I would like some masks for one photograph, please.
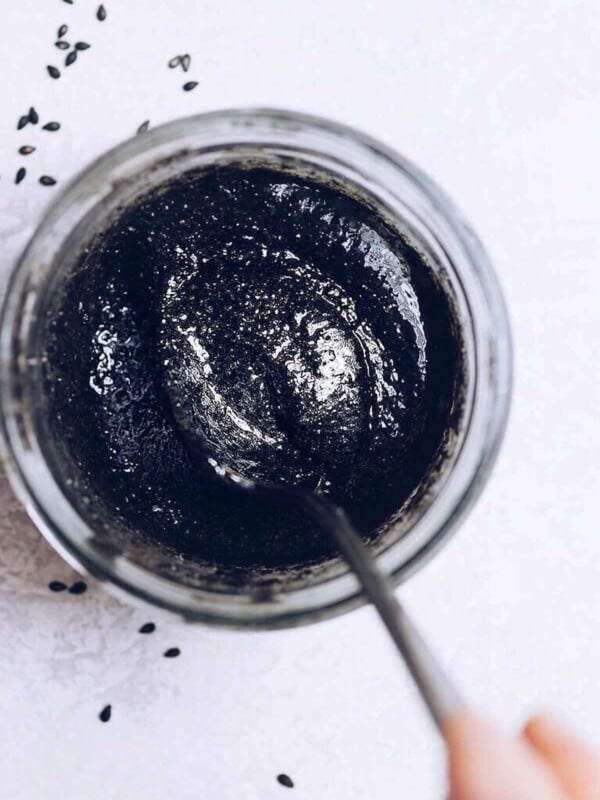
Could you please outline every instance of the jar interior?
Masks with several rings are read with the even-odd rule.
[[[86,452],[77,443],[77,424],[83,413],[74,403],[69,414],[57,411],[55,387],[69,381],[68,364],[77,358],[77,337],[64,326],[58,340],[52,327],[70,300],[69,289],[79,280],[89,278],[86,254],[95,250],[107,232],[145,198],[166,192],[184,176],[196,178],[216,169],[270,170],[289,180],[300,179],[347,197],[378,219],[389,236],[393,237],[425,267],[430,291],[443,306],[444,323],[437,334],[452,340],[452,363],[437,367],[448,371],[443,421],[420,478],[399,506],[392,508],[376,526],[363,532],[377,554],[387,550],[406,535],[435,499],[452,467],[460,448],[470,401],[469,392],[472,383],[467,372],[469,327],[461,284],[450,263],[441,260],[425,221],[400,215],[356,175],[352,178],[303,154],[275,151],[273,147],[237,146],[200,153],[181,152],[119,182],[100,204],[93,207],[66,238],[36,294],[35,322],[29,331],[28,346],[30,365],[26,390],[34,416],[35,434],[56,483],[91,533],[88,543],[103,559],[123,558],[145,570],[189,587],[214,592],[249,594],[259,598],[320,583],[347,570],[332,547],[303,560],[283,564],[269,563],[224,564],[164,540],[115,505],[115,500],[98,479],[98,466],[93,447]],[[56,342],[52,353],[48,348],[48,341]]]

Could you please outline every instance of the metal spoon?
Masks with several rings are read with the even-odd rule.
[[[397,599],[386,575],[382,573],[360,536],[353,527],[345,512],[324,495],[293,486],[262,483],[255,482],[229,467],[221,465],[214,457],[204,453],[205,462],[220,479],[240,490],[262,495],[271,500],[280,500],[301,509],[335,540],[347,562],[361,582],[364,592],[375,607],[403,658],[435,723],[441,733],[444,721],[466,707],[463,700],[447,674],[439,663]]]
[[[380,570],[370,552],[344,512],[325,495],[288,483],[284,477],[274,482],[271,475],[279,475],[278,471],[262,470],[260,481],[245,473],[264,456],[263,440],[260,436],[256,456],[244,446],[253,428],[247,424],[240,429],[239,421],[240,415],[212,409],[201,399],[208,393],[211,398],[220,396],[217,388],[205,384],[205,373],[188,357],[182,357],[179,339],[167,339],[163,356],[163,384],[179,434],[193,462],[202,473],[209,473],[214,480],[220,480],[239,491],[254,493],[269,502],[282,502],[294,506],[311,517],[314,522],[336,542],[345,559],[360,581],[366,595],[375,607],[406,663],[436,724],[440,730],[444,720],[464,707],[460,696],[397,600],[387,577]],[[243,457],[235,456],[235,465],[230,463],[240,446]]]

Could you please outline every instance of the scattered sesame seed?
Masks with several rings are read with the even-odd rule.
[[[138,632],[142,634],[149,634],[154,632],[156,628],[155,624],[151,622],[143,624],[140,628]]]

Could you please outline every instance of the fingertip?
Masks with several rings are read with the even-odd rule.
[[[526,722],[523,728],[523,733],[527,738],[532,737],[554,737],[559,731],[564,735],[568,735],[565,726],[554,713],[546,710],[540,710],[531,716]]]
[[[600,797],[600,760],[595,752],[552,714],[545,711],[534,715],[523,727],[523,738],[555,771],[565,789],[574,797]]]
[[[567,750],[580,751],[595,759],[596,755],[588,745],[581,739],[561,720],[553,713],[546,711],[540,711],[533,715],[525,724],[523,728],[523,736],[538,749],[559,754]]]
[[[494,725],[487,719],[475,713],[465,710],[445,720],[443,726],[443,735],[448,745],[466,739],[472,739],[480,742],[482,736],[485,740],[489,737],[493,738],[501,735]]]
[[[563,797],[552,775],[541,758],[536,755],[532,748],[518,738],[504,733],[489,721],[474,714],[465,712],[446,721],[444,731],[448,752],[448,770],[452,795],[464,800],[496,800],[500,798],[518,798],[522,800],[539,800],[543,797],[553,800]]]
[[[494,774],[494,764],[490,769],[490,756],[496,749],[490,740],[496,741],[496,732],[488,721],[473,713],[464,711],[446,720],[443,726],[443,733],[447,749],[448,775],[450,791],[450,797],[460,800],[473,800],[478,797],[484,800],[489,797],[490,789],[499,779]]]

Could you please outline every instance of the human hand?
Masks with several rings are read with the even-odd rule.
[[[519,737],[503,734],[486,721],[470,713],[465,713],[449,720],[443,728],[448,752],[448,765],[451,800],[600,800],[600,759],[591,749],[546,715],[536,716],[529,721]]]

